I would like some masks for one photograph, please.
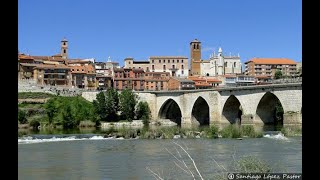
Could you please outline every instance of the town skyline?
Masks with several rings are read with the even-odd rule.
[[[136,60],[146,60],[151,56],[184,56],[190,59],[190,49],[189,44],[194,38],[202,42],[202,59],[209,59],[211,53],[221,47],[224,55],[240,55],[242,64],[254,57],[288,58],[298,62],[302,62],[302,8],[301,1],[262,1],[257,2],[248,0],[240,2],[228,1],[221,2],[217,1],[203,1],[197,4],[187,0],[183,6],[177,2],[165,1],[157,2],[140,1],[135,2],[125,1],[97,1],[93,4],[81,0],[75,4],[71,2],[56,1],[52,2],[44,2],[36,0],[29,1],[18,0],[18,52],[33,55],[53,55],[60,52],[60,41],[65,37],[69,42],[69,58],[93,58],[98,62],[106,62],[109,56],[123,66],[125,57],[132,57]],[[49,7],[56,13],[46,13]]]

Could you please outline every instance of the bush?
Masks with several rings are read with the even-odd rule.
[[[241,127],[241,135],[243,136],[247,136],[253,138],[259,137],[263,137],[263,133],[261,132],[256,132],[253,126],[251,125],[244,125],[242,126]]]
[[[40,127],[40,122],[38,120],[34,119],[33,121],[32,119],[29,123],[30,126],[34,129],[38,129],[39,125]]]
[[[147,102],[143,101],[140,101],[137,105],[136,111],[136,115],[137,119],[142,119],[143,121],[144,126],[148,126],[149,125],[149,121],[151,112]]]
[[[241,136],[241,132],[239,126],[235,124],[231,124],[233,125],[229,125],[223,129],[222,128],[222,132],[221,130],[222,137],[227,138],[240,138]]]
[[[24,110],[18,109],[18,122],[19,120],[20,124],[24,124],[27,123],[26,112]]]
[[[266,162],[253,156],[247,156],[240,158],[237,162],[236,160],[235,167],[236,171],[242,173],[268,173],[272,171],[272,170],[271,166],[266,163]]]
[[[18,99],[30,99],[28,98],[35,99],[41,99],[54,97],[55,95],[47,93],[39,92],[19,92],[18,95]]]

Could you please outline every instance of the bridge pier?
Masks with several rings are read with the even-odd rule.
[[[302,114],[299,112],[287,112],[283,114],[283,123],[284,127],[286,125],[302,125]]]
[[[191,117],[181,117],[181,128],[191,128],[192,126],[192,122]]]

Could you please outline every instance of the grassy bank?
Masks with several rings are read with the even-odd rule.
[[[215,126],[208,127],[190,128],[182,128],[175,126],[171,127],[143,128],[128,128],[124,127],[120,128],[109,128],[104,131],[106,137],[113,137],[117,138],[122,137],[127,139],[130,138],[136,138],[138,137],[142,139],[162,139],[185,138],[216,138],[220,137],[227,138],[240,138],[244,137],[257,138],[263,137],[263,133],[255,131],[253,126],[247,125],[249,126],[244,126],[240,127],[236,125],[230,125],[220,130]]]
[[[281,129],[281,133],[285,135],[283,136],[291,137],[298,136],[302,136],[302,127],[300,126],[291,125],[293,126],[288,126],[284,127]]]
[[[43,99],[48,98],[55,97],[55,95],[47,93],[39,92],[19,92],[18,95],[18,99]]]

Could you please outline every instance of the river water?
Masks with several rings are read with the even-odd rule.
[[[262,138],[243,138],[243,140],[221,138],[217,139],[123,139],[104,138],[98,134],[74,134],[46,135],[35,134],[18,138],[18,178],[25,180],[37,179],[41,180],[46,179],[54,180],[71,179],[93,179],[106,180],[113,179],[126,180],[157,179],[152,175],[155,173],[165,179],[194,179],[188,173],[187,165],[194,174],[198,174],[186,152],[192,157],[201,175],[206,179],[212,179],[214,174],[224,172],[219,166],[223,166],[226,169],[232,169],[233,162],[244,156],[255,156],[264,160],[274,168],[276,172],[283,172],[302,173],[302,137],[285,138],[281,135],[266,135]],[[199,179],[197,175],[195,179]],[[182,163],[185,162],[186,166]]]

